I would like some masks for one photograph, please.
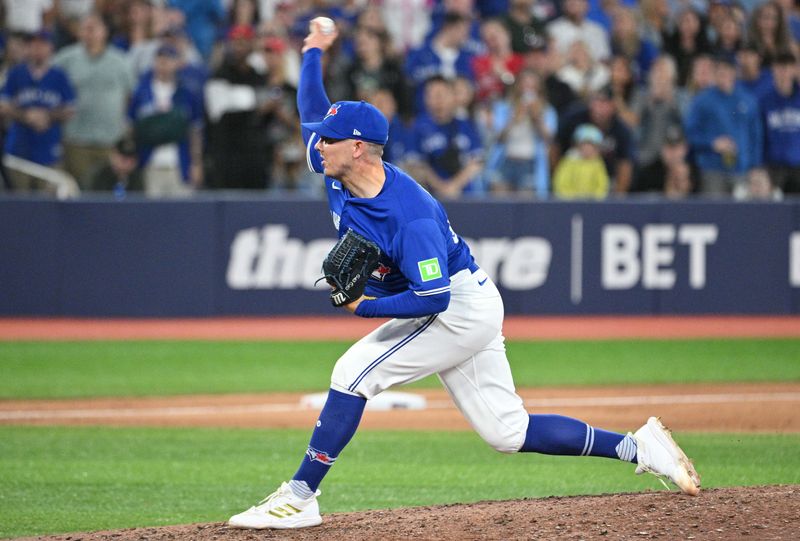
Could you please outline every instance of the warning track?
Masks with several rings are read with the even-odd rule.
[[[381,324],[384,320],[332,316],[326,317],[178,319],[74,319],[70,318],[40,319],[0,318],[0,340],[182,340],[354,340],[363,336]],[[506,338],[514,340],[587,340],[646,338],[659,339],[684,338],[779,337],[800,338],[800,316],[748,316],[638,317],[628,316],[564,317],[506,317],[504,328]]]

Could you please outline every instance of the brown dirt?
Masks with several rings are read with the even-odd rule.
[[[743,487],[706,490],[696,497],[660,492],[536,499],[359,512],[327,515],[319,527],[290,531],[253,531],[232,529],[220,523],[199,524],[29,538],[41,541],[129,541],[136,540],[159,541],[208,541],[212,540],[259,541],[266,539],[309,541],[351,539],[384,541],[389,540],[425,539],[448,540],[576,539],[697,539],[708,540],[753,539],[761,540],[796,539],[800,536],[800,485],[788,486]]]
[[[571,387],[519,389],[529,411],[541,413],[555,412],[580,418],[594,425],[625,430],[636,429],[649,415],[660,415],[675,431],[800,432],[800,382],[775,383],[662,385],[607,387]],[[271,394],[184,396],[152,398],[122,398],[63,400],[0,400],[0,424],[154,426],[196,426],[274,428],[307,428],[312,426],[319,411],[299,406],[301,394]],[[427,398],[429,410],[366,411],[359,429],[466,430],[471,429],[442,389],[416,391]]]
[[[42,319],[18,318],[0,318],[0,340],[89,340],[194,339],[198,340],[309,339],[359,339],[384,321],[364,318],[340,317],[230,318],[193,319],[74,319],[64,318]],[[666,338],[761,337],[800,337],[800,316],[746,316],[637,317],[632,316],[542,317],[512,316],[505,319],[504,334],[508,339],[573,340],[641,338]]]

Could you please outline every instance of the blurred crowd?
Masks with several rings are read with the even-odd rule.
[[[384,159],[405,168],[439,198],[504,197],[601,199],[635,192],[676,199],[697,195],[774,200],[800,192],[800,2],[793,0],[542,0],[2,0],[0,119],[5,154],[70,174],[84,191],[110,191],[120,197],[137,190],[152,196],[187,196],[199,190],[323,193],[320,179],[308,171],[295,103],[303,41],[312,18],[325,15],[336,21],[340,37],[323,60],[329,100],[361,99],[375,104],[391,122]],[[1,171],[5,190],[42,189],[36,170],[7,167]]]

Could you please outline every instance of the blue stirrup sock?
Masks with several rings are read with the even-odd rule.
[[[322,480],[336,460],[341,451],[353,437],[360,422],[367,400],[362,397],[343,393],[330,388],[326,402],[320,414],[301,465],[293,477],[289,484],[296,496],[306,498],[313,496]]]
[[[636,444],[634,439],[629,436],[596,428],[576,419],[558,415],[537,415],[529,415],[529,424],[521,452],[534,452],[553,455],[594,456],[606,457],[636,463]]]

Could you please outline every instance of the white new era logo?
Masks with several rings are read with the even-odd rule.
[[[362,135],[360,131],[356,129],[353,130],[353,135],[361,136]]]

